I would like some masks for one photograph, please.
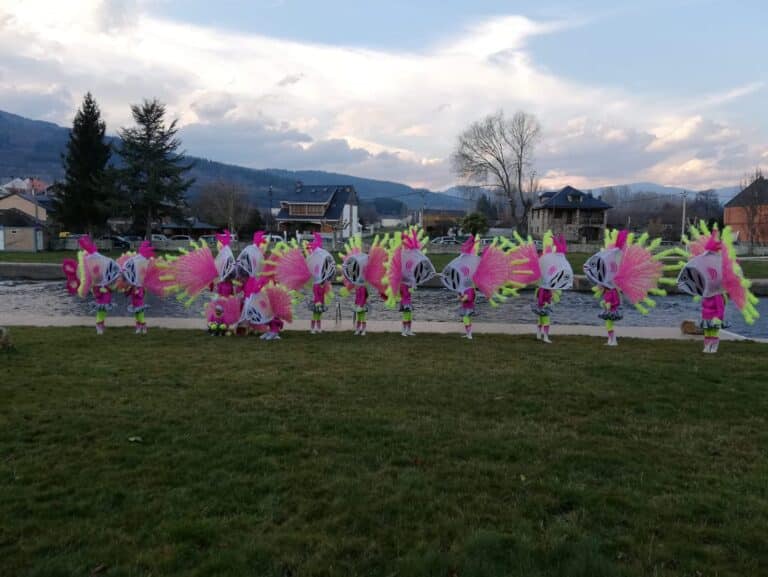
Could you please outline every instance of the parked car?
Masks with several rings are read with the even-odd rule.
[[[123,235],[123,239],[124,238],[130,242],[141,242],[144,240],[144,236],[140,235],[132,234],[126,234],[128,235]]]
[[[171,242],[172,241],[179,241],[190,242],[193,240],[191,236],[187,235],[174,235],[170,237]]]
[[[105,235],[100,238],[101,241],[111,241],[113,248],[118,249],[128,249],[131,245],[129,240],[124,237],[116,235]]]
[[[456,245],[461,243],[455,237],[447,236],[437,237],[431,240],[429,244],[442,245]]]
[[[151,241],[154,242],[166,242],[169,240],[167,236],[163,234],[152,234],[151,237]]]
[[[198,240],[202,242],[204,242],[209,246],[213,247],[216,243],[216,239],[215,235],[201,235]]]
[[[274,244],[275,243],[282,242],[285,240],[282,236],[275,234],[268,234],[264,236],[268,241],[269,242]]]
[[[480,240],[481,246],[485,247],[485,246],[491,245],[494,239],[493,237],[481,237]]]

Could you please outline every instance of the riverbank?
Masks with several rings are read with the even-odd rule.
[[[40,315],[18,314],[12,314],[3,316],[3,323],[10,327],[92,327],[94,322],[92,317],[70,315],[53,317]],[[697,335],[684,334],[679,327],[659,326],[648,326],[642,327],[622,326],[617,322],[616,333],[619,338],[662,340],[701,340],[701,336]],[[533,335],[536,327],[531,324],[507,323],[486,323],[480,322],[473,324],[474,333],[481,341],[485,335]],[[199,318],[153,317],[147,319],[151,329],[193,330],[198,331],[204,330],[204,321]],[[605,330],[603,326],[587,325],[561,325],[556,324],[551,327],[552,339],[568,336],[582,336],[604,338]],[[458,337],[464,332],[460,324],[456,322],[416,321],[413,329],[422,335],[435,335],[454,334]],[[367,322],[367,333],[399,333],[401,329],[401,322],[372,320]],[[324,333],[349,333],[354,329],[350,322],[335,322],[328,320],[324,323]],[[108,328],[133,328],[135,320],[131,316],[109,316],[107,323]],[[753,341],[768,344],[768,339],[752,339],[727,331],[722,331],[722,339],[729,341]],[[285,330],[291,332],[305,332],[309,329],[306,321],[299,320],[285,326]],[[317,339],[322,339],[323,335],[318,335]]]

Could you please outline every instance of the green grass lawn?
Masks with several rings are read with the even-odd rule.
[[[599,339],[561,338],[551,347],[525,337],[481,336],[471,343],[452,335],[415,337],[287,334],[281,342],[207,337],[203,332],[154,330],[145,339],[115,328],[98,340],[89,328],[13,330],[17,352],[0,354],[0,575],[164,575],[577,576],[768,575],[768,402],[766,348],[752,343],[724,343],[718,356],[700,355],[700,343],[623,340],[619,349],[606,350]]]

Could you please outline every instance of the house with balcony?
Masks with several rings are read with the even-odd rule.
[[[279,229],[290,234],[319,232],[329,234],[336,238],[346,239],[361,232],[358,214],[359,204],[355,188],[350,185],[305,185],[298,181],[293,194],[279,201],[280,209],[275,218]]]
[[[528,230],[531,235],[540,239],[547,230],[551,230],[555,234],[562,234],[568,242],[594,242],[601,239],[607,223],[607,213],[612,207],[601,199],[594,196],[590,193],[581,191],[570,186],[566,186],[562,190],[540,193],[528,216]]]

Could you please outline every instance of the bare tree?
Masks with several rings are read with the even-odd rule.
[[[470,125],[458,138],[457,144],[452,156],[453,169],[457,176],[468,181],[482,184],[500,191],[509,203],[513,222],[523,233],[527,228],[527,215],[533,203],[531,187],[536,184],[535,173],[532,168],[533,153],[540,134],[540,127],[535,117],[524,112],[517,112],[511,120],[506,119],[502,110]]]
[[[247,223],[251,216],[252,206],[247,193],[244,188],[237,184],[225,181],[218,181],[205,185],[202,189],[195,204],[199,217],[216,225],[224,227],[233,232],[237,232]]]

